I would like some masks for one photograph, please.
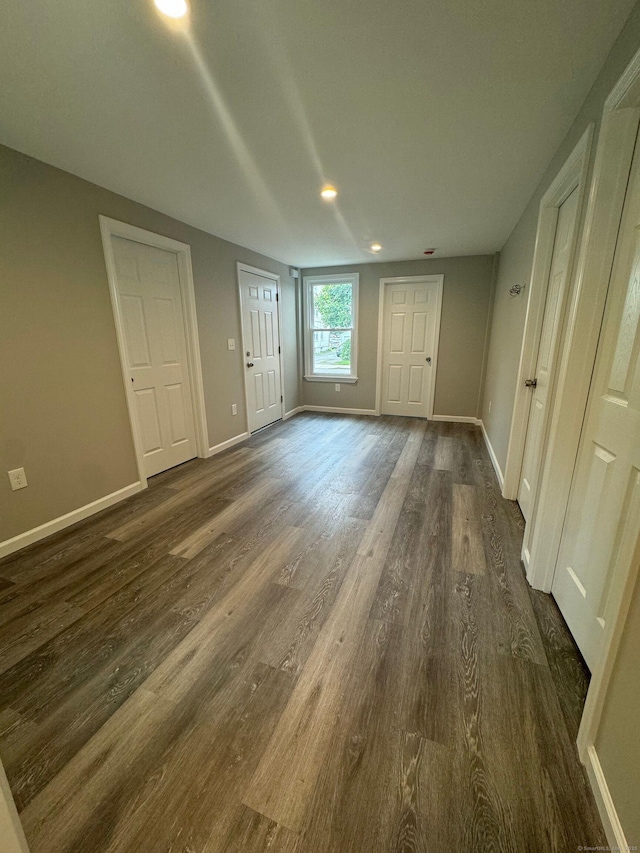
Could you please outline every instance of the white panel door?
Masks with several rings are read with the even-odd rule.
[[[144,473],[148,477],[191,459],[197,455],[184,319],[177,258],[174,253],[115,236],[112,240],[116,271],[119,306],[123,324],[136,430],[143,459]]]
[[[553,372],[558,350],[558,339],[561,326],[567,284],[572,241],[577,210],[578,192],[576,188],[559,208],[542,325],[535,375],[536,384],[533,388],[518,494],[518,502],[526,521],[530,522],[540,469],[544,437],[552,388]]]
[[[617,608],[616,599],[637,552],[640,535],[640,156],[636,152],[623,215],[587,411],[552,588],[552,592],[589,667],[593,670],[602,647],[604,629],[610,616]]]
[[[282,418],[279,331],[276,281],[241,269],[239,279],[241,294],[247,401],[249,431],[253,432]]]
[[[433,386],[435,381],[434,368],[436,357],[435,347],[439,320],[438,311],[440,282],[434,281],[408,281],[385,284],[384,304],[381,398],[381,413],[421,417],[429,417]]]

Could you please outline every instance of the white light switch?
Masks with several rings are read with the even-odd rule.
[[[233,403],[231,407],[232,413],[232,415],[237,415],[237,404]]]
[[[235,350],[236,348],[236,344],[235,339],[231,338],[230,337],[227,341],[227,346],[229,351]]]
[[[19,468],[8,472],[8,474],[12,490],[15,491],[27,487],[28,484],[24,468]]]

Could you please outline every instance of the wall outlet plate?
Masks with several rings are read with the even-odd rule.
[[[230,338],[228,339],[227,340],[227,346],[229,351],[232,351],[236,349],[236,344],[235,339],[231,338]]]
[[[338,383],[336,383],[335,386],[335,390],[336,392],[340,392],[341,390],[341,385]]]
[[[18,468],[8,472],[11,488],[14,491],[25,488],[28,484],[24,468]]]
[[[237,404],[233,403],[235,404],[232,404],[231,409],[232,415],[237,415]]]

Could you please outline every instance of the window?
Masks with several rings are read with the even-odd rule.
[[[345,383],[357,382],[357,341],[358,273],[339,276],[311,276],[304,279],[306,297],[305,301],[306,345],[305,379],[313,381],[337,381]]]

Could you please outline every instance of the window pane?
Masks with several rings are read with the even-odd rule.
[[[352,287],[351,283],[328,284],[314,285],[312,289],[313,311],[312,328],[349,328],[353,327],[352,314]]]
[[[313,372],[318,374],[347,375],[351,374],[351,331],[314,331],[313,336]]]

